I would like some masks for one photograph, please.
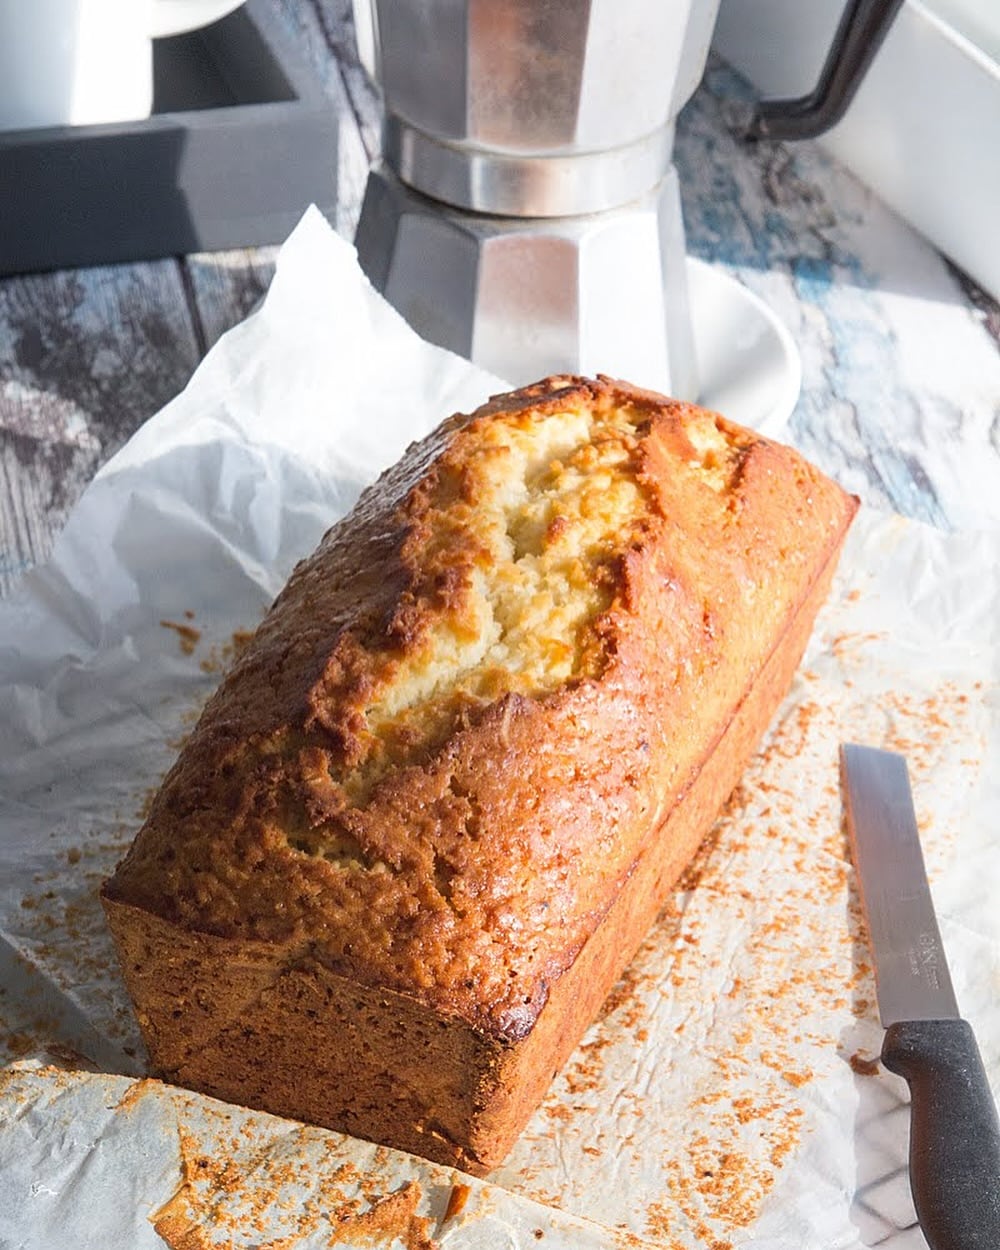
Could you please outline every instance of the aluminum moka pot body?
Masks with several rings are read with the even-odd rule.
[[[510,382],[521,383],[545,373],[604,371],[689,399],[698,397],[698,381],[687,293],[683,224],[672,152],[675,118],[702,76],[720,0],[353,0],[361,58],[382,87],[385,109],[382,163],[371,172],[356,239],[360,262],[375,284],[424,337],[469,357]],[[844,115],[903,0],[847,0],[816,88],[803,98],[764,102],[756,111],[749,133],[768,138],[815,138]]]
[[[369,46],[385,104],[385,157],[404,182],[427,195],[476,212],[532,217],[592,213],[626,203],[649,191],[669,167],[674,119],[702,76],[719,0],[373,0]]]
[[[372,171],[357,235],[359,258],[375,284],[424,336],[465,355],[515,384],[548,372],[608,372],[690,399],[698,392],[687,296],[683,227],[671,156],[676,116],[702,76],[720,0],[354,0],[359,49],[384,94],[383,166]]]

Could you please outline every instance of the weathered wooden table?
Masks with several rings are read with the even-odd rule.
[[[1000,308],[812,143],[748,145],[738,136],[749,93],[740,80],[716,60],[680,121],[676,156],[682,180],[690,252],[731,272],[765,299],[790,327],[803,357],[803,390],[789,429],[797,444],[863,499],[943,527],[1000,527]],[[0,593],[8,591],[25,569],[44,560],[68,511],[94,472],[139,425],[182,388],[208,347],[252,308],[270,281],[274,247],[12,278],[0,282]],[[369,163],[379,147],[378,98],[356,59],[348,0],[283,0],[275,6],[324,85],[339,125],[337,227],[348,238],[354,232]]]

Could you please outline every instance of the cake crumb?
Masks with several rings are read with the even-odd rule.
[[[852,1054],[848,1061],[852,1071],[858,1075],[867,1076],[876,1076],[879,1070],[879,1060],[876,1058],[868,1057],[859,1051]]]
[[[188,624],[162,619],[159,623],[164,628],[172,630],[177,634],[181,651],[185,655],[193,654],[197,645],[201,638],[202,631]]]
[[[254,637],[254,631],[245,629],[237,629],[232,632],[231,639],[231,644],[234,654],[239,655],[247,646]]]
[[[131,1083],[115,1106],[115,1111],[127,1111],[132,1109],[142,1098],[145,1094],[160,1087],[160,1082],[152,1078],[144,1077],[136,1080]]]
[[[238,658],[247,647],[254,637],[254,630],[239,628],[232,632],[230,641],[219,646],[214,646],[210,648],[208,656],[200,661],[200,669],[208,675],[219,674],[227,670],[233,661]]]
[[[451,1188],[446,1208],[441,1220],[441,1226],[458,1217],[465,1208],[471,1192],[471,1187],[467,1184],[459,1182],[454,1182]]]
[[[374,1201],[367,1210],[359,1214],[348,1214],[338,1221],[330,1245],[340,1244],[342,1234],[347,1238],[342,1244],[354,1246],[366,1244],[373,1246],[383,1245],[395,1238],[399,1239],[407,1250],[436,1250],[437,1243],[429,1236],[427,1219],[417,1215],[415,1210],[421,1195],[420,1186],[411,1180],[396,1191]]]

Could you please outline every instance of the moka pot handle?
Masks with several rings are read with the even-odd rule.
[[[803,97],[760,102],[750,124],[749,137],[781,140],[815,138],[830,129],[844,116],[904,0],[848,0],[815,88]]]

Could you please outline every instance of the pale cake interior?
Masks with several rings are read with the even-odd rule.
[[[604,403],[546,412],[514,412],[462,430],[438,466],[436,484],[403,548],[406,565],[422,570],[422,584],[415,588],[420,628],[403,649],[370,653],[360,738],[363,758],[332,776],[351,805],[364,805],[385,772],[449,736],[465,717],[511,693],[539,698],[581,678],[599,678],[605,663],[604,647],[592,626],[610,605],[617,581],[615,563],[629,546],[649,505],[640,475],[637,451],[645,413],[629,404]],[[725,489],[735,449],[708,412],[688,423],[686,431],[693,452],[689,467],[715,490]],[[352,855],[342,836],[332,830],[327,855]],[[314,854],[324,839],[315,827],[307,840]],[[434,592],[444,574],[450,585],[446,598]]]

